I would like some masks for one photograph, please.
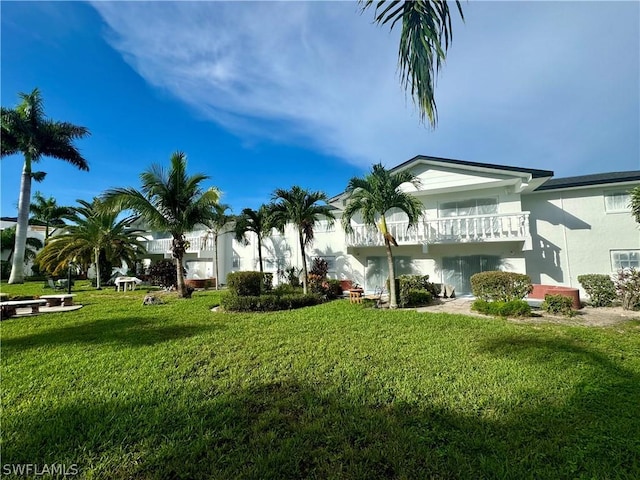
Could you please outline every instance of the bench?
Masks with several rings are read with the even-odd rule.
[[[142,280],[135,277],[117,277],[114,282],[116,286],[117,291],[120,291],[121,287],[123,291],[127,291],[127,289],[131,290],[135,290],[136,285],[142,283]]]
[[[68,306],[73,306],[73,298],[76,294],[55,294],[53,295],[44,295],[40,296],[40,299],[45,299],[47,302],[47,307]]]
[[[0,310],[2,319],[8,318],[16,315],[17,308],[31,308],[31,314],[38,314],[40,306],[44,306],[47,302],[46,300],[37,299],[35,300],[31,300],[9,301],[0,302]]]

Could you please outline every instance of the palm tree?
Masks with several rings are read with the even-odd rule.
[[[216,290],[218,290],[220,282],[219,279],[218,252],[218,242],[219,236],[225,233],[230,233],[230,231],[223,231],[234,221],[234,216],[225,213],[228,209],[230,212],[230,206],[226,204],[218,204],[212,207],[212,216],[209,220],[204,222],[204,223],[210,230],[213,236],[214,242],[214,248],[216,275]]]
[[[630,206],[632,213],[637,223],[640,223],[640,186],[635,186],[630,192]]]
[[[420,185],[419,179],[408,171],[392,173],[379,164],[372,166],[372,171],[363,178],[355,177],[350,180],[346,189],[348,197],[348,202],[344,210],[342,220],[343,227],[346,233],[354,232],[350,222],[354,215],[359,213],[365,225],[373,227],[377,227],[383,237],[386,249],[389,270],[390,308],[397,308],[397,303],[395,283],[395,272],[391,245],[397,246],[397,242],[387,229],[386,216],[387,212],[392,209],[398,209],[407,215],[409,228],[417,223],[422,214],[423,203],[410,194],[403,192],[399,187],[405,183],[410,183],[417,187]]]
[[[120,211],[107,208],[100,199],[94,198],[93,203],[78,199],[79,207],[71,207],[72,213],[70,217],[72,224],[66,227],[64,232],[52,238],[45,246],[38,256],[38,260],[42,268],[54,274],[64,270],[72,262],[81,265],[85,271],[89,265],[94,264],[96,272],[96,288],[101,289],[101,266],[102,262],[121,265],[123,260],[129,265],[133,265],[138,254],[144,251],[144,246],[137,238],[144,232],[130,228],[134,218],[130,217],[118,220]]]
[[[272,212],[274,225],[283,233],[286,223],[291,222],[296,228],[301,252],[304,278],[304,293],[307,294],[308,282],[308,274],[305,247],[311,244],[314,238],[314,224],[319,221],[321,216],[329,220],[331,225],[335,219],[331,206],[318,204],[321,200],[325,203],[328,199],[325,193],[320,191],[309,191],[298,186],[293,186],[290,190],[276,189],[272,196],[273,203],[270,208]]]
[[[186,155],[178,151],[171,156],[169,169],[164,169],[161,165],[154,164],[140,175],[142,185],[140,191],[133,188],[117,188],[109,190],[102,196],[107,205],[115,206],[121,209],[131,209],[144,219],[148,226],[154,230],[169,232],[173,237],[171,250],[176,264],[178,294],[185,299],[189,295],[185,288],[183,265],[183,257],[190,245],[184,235],[212,217],[212,208],[219,202],[219,191],[215,188],[203,189],[200,184],[209,177],[203,174],[188,176],[186,171],[187,163]]]
[[[243,209],[240,215],[235,218],[236,223],[234,231],[236,241],[241,242],[248,246],[249,242],[246,234],[250,232],[255,234],[257,239],[257,246],[259,262],[259,271],[263,274],[262,242],[264,238],[270,235],[273,228],[272,216],[268,206],[262,204],[257,211],[250,208]]]
[[[19,199],[15,251],[9,283],[24,283],[24,260],[31,192],[31,182],[33,178],[41,179],[42,172],[32,172],[32,164],[39,161],[43,156],[53,157],[67,162],[82,170],[88,171],[88,164],[74,144],[74,140],[82,138],[89,134],[88,129],[65,122],[52,121],[45,117],[43,103],[39,90],[35,88],[31,93],[19,93],[22,102],[14,109],[1,108],[1,125],[0,148],[2,157],[20,153],[24,158]]]
[[[32,219],[39,220],[45,224],[45,244],[51,235],[57,229],[55,228],[50,232],[50,227],[61,227],[65,225],[64,219],[69,217],[71,214],[70,208],[58,205],[56,200],[52,197],[46,198],[38,191],[33,195],[33,200],[30,205],[30,211],[32,214]]]
[[[410,89],[414,102],[418,107],[422,121],[428,119],[431,126],[435,127],[437,120],[437,110],[434,95],[436,77],[446,57],[446,52],[452,39],[451,17],[447,0],[423,0],[387,1],[360,0],[363,12],[375,3],[374,17],[377,24],[384,25],[390,23],[391,30],[399,21],[402,26],[398,57],[401,84],[406,90]],[[460,2],[456,0],[457,9],[464,22],[464,17]]]

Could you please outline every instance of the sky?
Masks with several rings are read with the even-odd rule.
[[[398,32],[373,24],[373,10],[361,13],[357,2],[0,2],[1,105],[16,107],[19,93],[40,88],[48,117],[88,127],[92,135],[76,143],[91,167],[87,173],[59,160],[44,157],[35,169],[47,172],[47,179],[31,188],[56,199],[60,205],[74,205],[77,199],[89,200],[112,187],[140,187],[139,174],[154,164],[167,165],[173,151],[186,152],[189,172],[210,175],[204,186],[216,186],[235,213],[268,202],[274,189],[297,185],[333,196],[342,192],[351,177],[364,175],[375,162],[392,168],[418,154],[555,171],[555,178],[612,171],[640,170],[640,2],[491,2],[463,1],[464,20],[453,14],[453,42],[437,81],[436,96],[439,118],[436,129],[423,125],[409,95],[400,86],[397,67]],[[1,215],[16,216],[22,158],[14,155],[1,159]]]

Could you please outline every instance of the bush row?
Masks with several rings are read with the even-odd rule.
[[[304,294],[286,294],[282,295],[270,294],[266,294],[255,296],[241,296],[226,292],[221,297],[220,303],[224,310],[238,312],[262,312],[294,309],[311,306],[319,304],[322,300],[320,296],[314,293]]]
[[[488,271],[475,274],[470,278],[473,295],[482,300],[508,302],[515,300],[521,300],[532,291],[533,287],[529,276],[512,272],[494,271]]]
[[[428,305],[440,294],[440,286],[429,281],[429,275],[401,275],[395,279],[396,287],[397,303],[400,308],[405,308]],[[389,281],[387,281],[387,289],[389,292]]]
[[[620,301],[624,309],[631,310],[640,308],[640,270],[633,268],[620,269],[615,275],[597,274],[591,274],[578,276],[578,280],[590,298],[591,305],[595,307],[604,307],[611,306],[616,299]]]
[[[606,307],[611,306],[616,298],[616,289],[614,283],[608,274],[589,274],[587,275],[581,275],[577,277],[578,281],[589,296],[591,305],[595,307]]]
[[[573,300],[569,297],[561,295],[546,294],[543,303],[539,306],[542,310],[552,314],[559,314],[570,317],[576,315],[572,307]]]
[[[478,299],[473,302],[471,309],[483,314],[502,317],[526,317],[531,316],[531,308],[526,301],[520,299],[505,301],[495,300],[497,301],[489,301],[482,299]]]

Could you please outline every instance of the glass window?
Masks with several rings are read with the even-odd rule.
[[[622,269],[627,268],[631,268],[640,269],[640,250],[615,250],[611,252],[611,258],[612,270],[616,271]]]
[[[336,257],[334,256],[319,256],[315,258],[318,258],[323,259],[327,262],[328,268],[328,272],[331,273],[335,273],[336,269]]]
[[[234,253],[233,255],[232,262],[232,268],[235,269],[239,269],[240,267],[240,257],[238,254]]]
[[[628,192],[612,192],[608,193],[605,193],[605,210],[608,212],[624,212],[630,210],[629,203],[630,205],[630,196]]]
[[[441,203],[439,206],[439,217],[451,217],[468,216],[485,215],[498,214],[498,205],[496,199],[486,198],[484,199],[476,199]]]

